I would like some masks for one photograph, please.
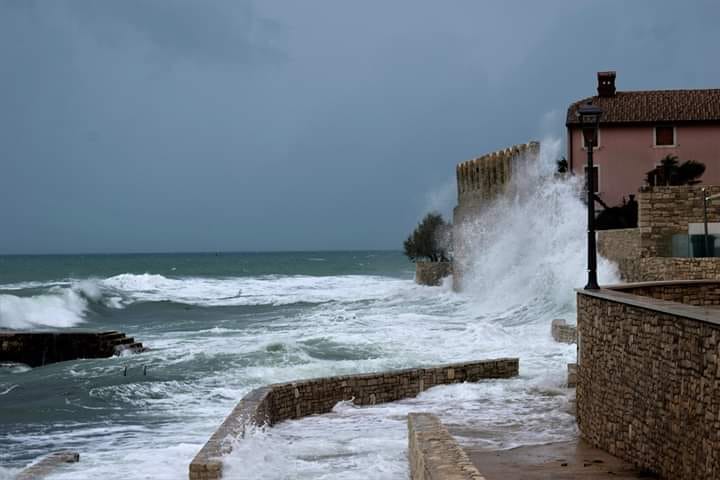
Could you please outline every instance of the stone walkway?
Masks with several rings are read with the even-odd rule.
[[[473,463],[487,480],[602,480],[606,479],[625,480],[643,478],[648,479],[656,477],[641,472],[629,464],[587,444],[581,439],[574,441],[516,448],[502,451],[491,451],[470,447],[464,448]]]

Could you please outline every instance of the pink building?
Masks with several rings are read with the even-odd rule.
[[[591,102],[604,110],[599,129],[598,142],[594,157],[597,194],[609,207],[618,205],[645,184],[646,173],[655,168],[666,155],[675,155],[681,163],[687,160],[694,160],[706,164],[706,171],[700,180],[702,184],[720,185],[720,89],[690,90],[616,91],[615,84],[616,72],[598,72],[598,95],[575,102],[568,108],[566,125],[568,133],[568,161],[570,170],[576,174],[584,174],[587,155],[576,113],[581,104]]]

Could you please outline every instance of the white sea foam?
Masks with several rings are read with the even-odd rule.
[[[15,479],[20,470],[21,469],[15,469],[5,468],[1,466],[0,467],[0,480],[11,480]]]
[[[87,300],[83,296],[71,289],[54,287],[48,293],[29,297],[23,297],[7,294],[0,294],[0,327],[16,329],[42,327],[70,327],[81,323],[88,306]]]
[[[271,275],[255,277],[211,278],[192,277],[178,278],[169,278],[155,274],[122,274],[99,281],[100,286],[107,291],[121,295],[125,303],[134,302],[150,302],[167,301],[202,306],[282,305],[301,302],[318,303],[333,301],[358,301],[382,297],[388,294],[388,278],[356,275],[315,277],[301,275],[289,276]],[[399,289],[404,284],[400,279],[394,282]]]

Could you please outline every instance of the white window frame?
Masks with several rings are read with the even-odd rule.
[[[677,137],[677,126],[672,126],[673,132],[673,145],[657,145],[657,127],[671,127],[668,125],[657,125],[652,128],[653,136],[653,148],[675,148],[678,146]]]
[[[602,144],[601,137],[601,130],[598,126],[597,137],[597,143],[598,144],[593,147],[593,151],[595,151],[599,149]],[[587,151],[587,148],[585,144],[585,140],[584,138],[582,126],[581,126],[579,130],[580,134],[581,149],[584,151]]]

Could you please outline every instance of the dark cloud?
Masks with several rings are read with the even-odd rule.
[[[444,191],[458,161],[551,131],[562,136],[562,113],[569,102],[593,93],[595,70],[617,69],[620,89],[718,87],[720,64],[713,61],[720,36],[716,23],[720,9],[715,2],[490,2],[371,1],[353,2],[331,0],[256,2],[247,1],[145,0],[0,0],[0,252],[310,249],[337,248],[396,248],[437,191]]]

